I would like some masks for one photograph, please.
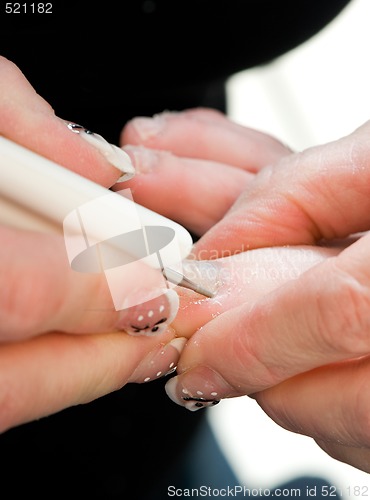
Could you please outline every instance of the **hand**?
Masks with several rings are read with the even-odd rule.
[[[289,149],[272,137],[233,123],[222,114],[216,111],[205,109],[195,109],[180,113],[164,113],[153,118],[136,118],[127,124],[123,130],[121,138],[125,151],[129,153],[137,170],[137,176],[126,184],[133,190],[137,202],[177,221],[199,236],[209,231],[226,216],[227,212],[241,193],[246,189],[260,169],[291,153]],[[230,255],[228,247],[226,255]]]
[[[194,333],[183,352],[178,368],[179,375],[168,382],[168,393],[177,402],[194,409],[212,404],[224,397],[251,394],[274,420],[290,430],[312,436],[328,454],[369,472],[370,445],[368,415],[367,381],[370,373],[369,355],[370,343],[369,338],[370,278],[368,267],[370,251],[370,236],[364,235],[326,259],[296,277],[287,281],[265,295],[241,296],[248,282],[239,285],[233,296],[237,303],[246,302],[214,318]],[[207,179],[211,185],[210,191],[205,189],[199,199],[208,201],[211,223],[200,217],[199,232],[217,222],[198,242],[194,252],[201,258],[230,254],[250,248],[261,248],[240,255],[246,258],[263,247],[283,245],[311,245],[323,240],[332,241],[369,229],[370,172],[368,139],[370,124],[366,123],[352,134],[336,142],[310,149],[301,153],[289,154],[281,149],[274,159],[262,160],[263,169],[252,178],[247,174],[239,192],[231,195],[230,210],[216,210],[209,201],[223,199],[225,189],[230,193],[230,179],[242,178],[241,171],[235,172],[235,156],[247,157],[248,137],[236,148],[230,134],[240,138],[233,124],[202,120],[203,131],[201,136],[195,124],[193,136],[189,126],[190,116],[173,115],[162,119],[160,135],[149,134],[144,142],[154,148],[164,148],[188,156],[198,156],[201,160],[192,159],[193,171],[185,174],[184,186],[199,186]],[[174,185],[179,176],[177,170],[178,164],[189,165],[190,159],[156,153],[151,152],[151,165],[156,163],[157,183],[163,183],[162,199],[166,188],[165,180]],[[221,149],[226,168],[222,188],[216,189],[213,183],[217,175],[202,174],[203,160],[217,162],[217,153]],[[181,126],[186,138],[187,152],[177,151],[177,142],[170,143],[170,124],[181,137]],[[136,195],[150,188],[150,173],[138,178]],[[126,128],[123,138],[135,143],[135,121]],[[134,148],[129,153],[140,162],[146,151]],[[212,133],[218,139],[213,149]],[[189,227],[196,223],[189,217]],[[272,259],[276,250],[270,249]],[[227,153],[232,160],[225,161]],[[241,170],[242,161],[236,166]]]
[[[158,272],[139,266],[124,275],[120,285],[122,300],[135,294],[143,300],[138,305],[116,311],[104,275],[73,272],[67,258],[63,236],[57,232],[53,234],[32,230],[22,230],[13,227],[13,221],[5,218],[2,204],[0,211],[4,224],[0,226],[0,270],[1,280],[0,303],[0,432],[14,426],[60,410],[66,407],[86,402],[119,388],[128,382],[157,378],[171,369],[176,364],[184,339],[174,339],[173,331],[165,328],[177,312],[178,300],[175,291],[153,298],[151,292],[164,284],[162,278],[159,283]],[[106,187],[113,185],[126,171],[129,176],[133,170],[126,154],[96,134],[91,135],[55,116],[50,106],[37,94],[17,67],[6,59],[0,57],[0,134]],[[124,331],[139,332],[144,329],[153,336],[142,337],[127,335]],[[145,271],[145,280],[139,279]],[[6,168],[3,158],[1,168]],[[145,282],[145,289],[139,284]]]

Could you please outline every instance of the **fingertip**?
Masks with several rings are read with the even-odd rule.
[[[176,292],[171,289],[165,289],[156,293],[153,289],[150,293],[150,297],[155,297],[147,300],[141,290],[138,299],[138,303],[120,312],[117,327],[119,330],[123,330],[132,335],[137,336],[141,335],[148,336],[157,336],[165,331],[175,318],[179,307],[179,298]],[[129,301],[132,302],[132,296]]]
[[[105,186],[110,187],[124,174],[123,181],[134,175],[135,172],[127,154],[116,146],[110,144],[97,134],[91,134],[85,137],[82,132],[80,136],[87,141],[81,141],[78,134],[71,134],[67,126],[73,122],[67,122],[56,116],[50,104],[37,93],[20,69],[12,62],[5,58],[0,58],[0,134],[14,142],[56,163]]]
[[[143,116],[139,116],[135,117],[128,122],[122,130],[120,138],[120,142],[123,146],[128,143],[133,144],[143,144],[149,146],[153,146],[158,138],[164,130],[166,126],[167,113],[161,113],[151,117]]]
[[[128,144],[123,147],[123,151],[128,155],[131,161],[135,168],[137,174],[149,174],[155,171],[159,163],[158,152],[150,148],[147,148],[141,145],[131,145]],[[170,154],[165,152],[160,152],[160,154]]]

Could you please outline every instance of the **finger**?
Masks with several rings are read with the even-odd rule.
[[[133,334],[156,335],[162,333],[175,316],[178,306],[178,299],[174,290],[166,288],[166,284],[160,272],[138,261],[103,273],[79,272],[72,269],[66,254],[64,239],[58,235],[53,235],[15,230],[4,226],[0,226],[0,274],[2,278],[2,286],[0,292],[0,341],[14,341],[50,331],[57,330],[74,333],[87,333],[123,330]]]
[[[129,154],[136,169],[137,174],[135,178],[125,183],[125,187],[129,187],[134,194],[136,202],[171,219],[175,220],[196,234],[201,235],[221,219],[253,177],[250,173],[234,167],[211,161],[179,157],[167,152],[150,149],[139,146],[129,146],[124,149]],[[113,190],[119,190],[123,186],[118,183]]]
[[[370,223],[370,181],[369,144],[368,139],[370,124],[369,121],[350,135],[335,142],[309,149],[302,153],[286,156],[273,166],[268,167],[258,174],[222,220],[207,232],[196,245],[195,252],[202,252],[205,259],[208,250],[218,250],[220,256],[225,249],[232,252],[250,248],[288,244],[312,244],[321,239],[343,238],[352,233],[368,230]]]
[[[101,136],[84,132],[83,128],[68,127],[68,122],[56,116],[48,103],[37,94],[20,70],[12,62],[0,56],[0,134],[25,147],[55,162],[105,186],[112,186],[123,174],[127,178],[131,177],[134,171],[127,155],[118,147],[108,144]]]
[[[368,237],[364,237],[337,255],[316,265],[298,277],[277,288],[254,303],[250,302],[225,312],[208,323],[192,336],[183,354],[178,370],[181,375],[171,381],[173,398],[182,403],[182,390],[188,391],[194,398],[199,390],[206,399],[212,399],[212,393],[217,393],[219,398],[252,393],[271,387],[297,374],[331,363],[366,355],[370,349],[370,321],[368,312],[370,307],[370,277],[367,266],[370,242]]]
[[[265,165],[275,162],[283,156],[290,153],[289,149],[267,134],[236,124],[220,113],[213,110],[196,109],[178,113],[163,113],[152,118],[140,117],[134,119],[126,125],[122,132],[121,143],[126,144],[143,145],[150,148],[168,150],[179,156],[215,161],[237,167],[251,172],[255,172]]]
[[[358,468],[369,472],[370,442],[368,389],[370,370],[369,357],[363,358],[320,368],[290,379],[274,387],[258,393],[254,397],[266,413],[277,423],[290,431],[310,436],[315,439],[322,448],[333,457],[346,462]]]
[[[183,343],[182,339],[173,339],[173,333],[169,331],[162,336],[161,343],[154,337],[133,337],[120,333],[101,334],[80,336],[57,333],[51,333],[18,343],[2,345],[0,349],[0,432],[20,424],[46,416],[68,407],[86,403],[120,388],[128,382],[142,382],[160,377],[176,365]]]
[[[258,249],[215,260],[203,261],[190,260],[183,263],[183,271],[186,277],[215,294],[212,298],[206,298],[189,290],[179,287],[178,292],[180,296],[180,307],[173,324],[177,334],[189,338],[207,331],[208,323],[230,310],[236,310],[240,306],[251,308],[263,297],[289,281],[295,280],[303,273],[312,267],[333,255],[337,255],[340,250],[336,249],[308,247],[276,247],[271,249]],[[226,332],[225,343],[231,336]]]

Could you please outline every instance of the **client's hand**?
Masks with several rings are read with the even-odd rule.
[[[221,301],[234,301],[236,307],[216,316],[207,323],[194,321],[191,307],[179,314],[177,320],[186,314],[196,330],[183,352],[178,368],[179,375],[167,383],[168,393],[176,402],[193,409],[213,404],[222,398],[251,393],[270,416],[285,428],[312,436],[330,455],[370,472],[370,448],[367,387],[370,376],[370,272],[370,236],[365,235],[346,242],[345,249],[332,250],[333,254],[301,274],[280,282],[279,286],[266,295],[258,293],[259,278],[253,279],[253,271],[239,279],[240,268],[229,283],[221,279]],[[151,207],[158,210],[166,193],[166,183],[177,196],[178,206],[196,192],[200,207],[207,206],[207,217],[192,215],[182,221],[199,234],[214,225],[197,243],[194,254],[201,258],[214,258],[248,249],[261,248],[223,259],[229,263],[238,258],[247,262],[265,247],[283,245],[311,245],[326,241],[332,245],[339,239],[370,230],[370,123],[365,124],[348,137],[296,154],[290,154],[280,145],[276,145],[275,156],[266,155],[264,145],[271,143],[268,137],[261,137],[261,150],[248,153],[250,132],[228,122],[222,117],[192,112],[182,115],[167,115],[155,119],[157,127],[135,120],[125,128],[123,139],[132,143],[143,142],[154,149],[150,153],[137,147],[128,149],[140,170],[149,171],[132,184],[137,197],[150,188],[151,181],[157,188],[158,197]],[[271,264],[263,269],[271,268],[281,277],[278,249],[270,249]],[[200,266],[220,266],[220,260],[200,263]],[[288,271],[297,258],[298,254],[287,261]],[[171,150],[175,156],[158,152],[158,148]],[[254,170],[267,166],[253,176],[247,171]],[[310,249],[321,253],[323,247],[317,246]],[[182,149],[178,143],[181,135],[185,145]],[[286,252],[299,251],[297,247],[290,247]],[[179,174],[178,165],[188,168]],[[176,206],[171,214],[178,218]]]

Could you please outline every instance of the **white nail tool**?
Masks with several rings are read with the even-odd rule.
[[[158,214],[71,171],[5,138],[0,136],[0,221],[20,228],[37,229],[49,231],[60,231],[73,213],[80,214],[81,208],[96,200],[109,199],[108,210],[112,204],[113,210],[109,210],[109,221],[103,225],[98,223],[93,226],[90,242],[107,242],[107,227],[113,227],[116,222],[121,225],[126,213],[132,213],[133,204],[143,228],[151,229],[150,234],[154,235],[157,228],[170,228],[173,232],[178,250],[176,258],[184,259],[189,255],[193,242],[190,234],[185,228],[171,220]],[[162,273],[167,281],[190,289],[207,297],[213,297],[212,293],[173,269],[166,267],[172,264],[171,255],[165,252],[166,260],[160,266]],[[128,248],[124,247],[126,239],[119,239],[119,250],[134,259],[143,257],[141,250],[131,243]],[[110,238],[110,243],[103,248],[117,244],[117,238]],[[158,253],[158,247],[154,251]]]

